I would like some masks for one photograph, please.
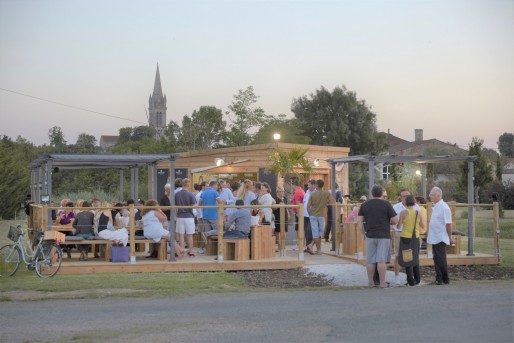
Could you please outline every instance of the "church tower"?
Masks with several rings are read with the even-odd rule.
[[[165,95],[163,95],[160,78],[159,67],[157,63],[157,67],[155,79],[153,92],[149,98],[149,126],[154,127],[157,133],[157,139],[161,136],[163,132],[166,127],[166,112],[167,108],[166,106],[167,100]]]

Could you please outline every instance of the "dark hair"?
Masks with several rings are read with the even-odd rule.
[[[235,203],[236,206],[242,206],[244,205],[244,201],[240,199],[237,199]]]
[[[316,180],[312,179],[310,179],[308,183],[311,185],[316,185]]]
[[[90,207],[90,203],[88,201],[84,201],[82,204],[82,207]]]
[[[210,188],[211,187],[218,184],[218,182],[216,181],[211,181],[209,184]]]
[[[382,186],[378,185],[373,186],[373,187],[371,192],[373,197],[378,198],[382,196],[383,190]]]
[[[259,205],[259,203],[257,199],[253,199],[250,204],[251,205]]]
[[[414,206],[416,202],[414,196],[412,195],[408,195],[407,197],[406,195],[405,202],[406,206]]]
[[[233,182],[231,185],[231,189],[232,191],[236,191],[239,190],[239,189],[241,185],[239,182]]]
[[[135,203],[133,199],[128,199],[126,203],[128,204],[126,205],[130,205]]]
[[[417,203],[422,204],[426,204],[426,200],[425,198],[420,196],[416,196],[415,198]]]
[[[324,181],[320,179],[319,178],[316,182],[316,183],[319,188],[323,188],[324,186]]]

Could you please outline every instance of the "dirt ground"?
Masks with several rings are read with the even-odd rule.
[[[237,272],[237,275],[244,279],[248,287],[255,288],[292,288],[319,287],[334,286],[329,278],[323,275],[319,275],[312,273],[305,275],[302,267],[297,269],[283,270],[249,271],[245,271]],[[482,265],[480,266],[449,266],[449,273],[451,281],[490,280],[514,279],[514,268],[509,268],[494,266]],[[421,274],[422,280],[435,280],[435,272],[433,267],[421,267]]]

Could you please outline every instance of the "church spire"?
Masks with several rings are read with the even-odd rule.
[[[162,92],[160,76],[159,67],[158,62],[156,72],[154,85],[153,96],[154,99],[159,99],[159,100],[163,98],[163,94]]]
[[[159,66],[157,62],[157,64],[153,93],[149,96],[149,125],[155,128],[157,134],[156,135],[157,139],[161,135],[164,130],[166,126],[166,112],[167,108],[166,106],[167,100],[165,95],[163,95],[161,84]]]

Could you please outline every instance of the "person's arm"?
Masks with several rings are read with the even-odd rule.
[[[398,227],[402,227],[404,221],[409,215],[408,211],[403,210],[399,215],[398,223],[397,225]],[[398,215],[397,217],[394,218],[398,218]]]
[[[167,217],[165,213],[160,209],[159,208],[154,210],[155,215],[161,223],[167,221]]]
[[[216,201],[218,204],[222,204],[223,202],[223,201],[219,196],[218,198],[217,196]]]
[[[311,212],[311,208],[312,204],[311,201],[311,197],[310,196],[307,203],[307,207],[306,207],[309,214]]]

